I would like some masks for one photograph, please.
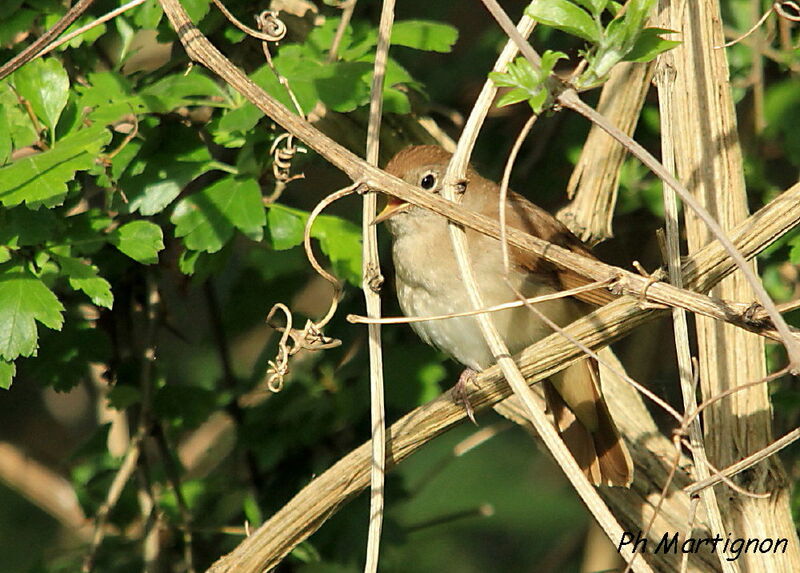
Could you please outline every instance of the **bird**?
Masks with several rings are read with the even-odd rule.
[[[424,317],[474,310],[460,274],[451,242],[446,217],[391,197],[375,222],[385,222],[391,235],[397,299],[405,316]],[[585,357],[543,382],[547,407],[559,433],[590,482],[596,485],[628,487],[633,480],[633,466],[629,452],[610,414],[601,390],[598,365],[592,357]],[[479,291],[485,305],[492,306],[517,300],[514,289],[526,297],[545,295],[586,284],[591,281],[571,270],[558,267],[535,254],[509,247],[509,273],[504,270],[499,240],[466,228],[466,240]],[[493,365],[495,360],[482,335],[476,317],[461,317],[410,323],[412,328],[423,341],[448,355],[467,368],[466,374],[480,372]],[[587,257],[595,258],[587,247],[553,216],[521,195],[509,190],[505,205],[507,225]],[[437,145],[419,145],[403,149],[388,162],[384,171],[434,194],[441,194],[443,178],[452,154]],[[548,325],[523,306],[492,313],[493,321],[510,352],[515,354],[552,333]],[[610,302],[615,296],[607,290],[601,289],[539,303],[536,308],[559,326],[564,326],[590,312],[592,307]],[[499,185],[483,177],[469,165],[461,205],[493,219],[499,219]]]

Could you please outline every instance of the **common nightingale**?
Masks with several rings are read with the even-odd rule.
[[[417,206],[391,199],[377,220],[386,222],[392,235],[397,295],[402,311],[409,316],[429,316],[473,310],[453,252],[446,218]],[[617,430],[601,392],[597,362],[587,357],[554,375],[543,385],[548,408],[562,438],[591,482],[597,485],[627,486],[632,482],[633,468],[629,453]],[[478,288],[485,304],[490,306],[518,300],[508,282],[525,297],[541,296],[588,283],[587,279],[567,269],[559,268],[536,255],[513,248],[509,249],[510,273],[505,274],[498,240],[467,228],[466,238]],[[470,369],[480,372],[496,362],[482,335],[476,317],[457,317],[446,319],[411,323],[412,328],[426,343],[439,349]],[[592,258],[588,248],[554,217],[520,195],[509,191],[505,205],[507,225]],[[385,171],[437,195],[451,155],[439,146],[426,145],[407,148],[390,159]],[[514,354],[553,332],[525,306],[491,313],[494,323],[509,349]],[[571,297],[539,303],[536,308],[561,327],[588,313],[592,304],[601,305],[613,299],[613,294],[604,290],[593,290]],[[498,220],[499,185],[479,175],[471,166],[467,172],[467,183],[462,200],[462,206]]]

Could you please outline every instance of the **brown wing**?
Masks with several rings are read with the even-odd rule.
[[[519,194],[509,191],[508,199],[507,224],[535,236],[589,258],[596,259],[588,247],[584,244],[565,226],[546,211],[540,208]],[[559,267],[532,253],[512,248],[510,252],[512,263],[530,271],[551,276],[554,286],[561,289],[570,289],[586,285],[594,281],[570,269]],[[575,298],[596,306],[602,306],[618,298],[604,287],[576,295]],[[492,201],[493,205],[486,214],[498,218],[497,201]],[[475,174],[471,174],[472,177],[481,178]]]

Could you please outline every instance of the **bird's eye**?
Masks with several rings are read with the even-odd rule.
[[[429,190],[433,188],[436,184],[436,178],[434,174],[428,173],[421,178],[420,185],[423,189]]]

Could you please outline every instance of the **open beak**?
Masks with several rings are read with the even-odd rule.
[[[397,214],[405,211],[412,207],[412,204],[405,202],[393,197],[390,197],[385,207],[376,217],[372,222],[373,225],[378,224]]]

